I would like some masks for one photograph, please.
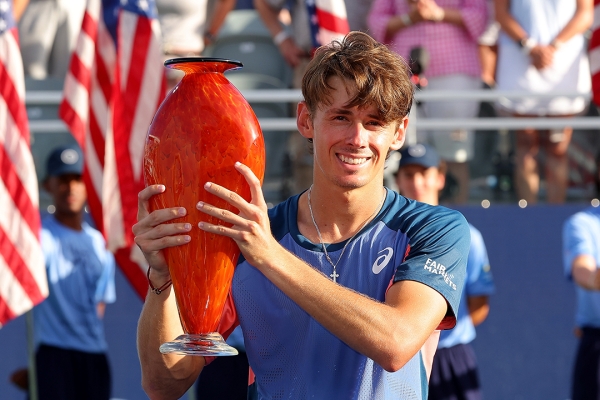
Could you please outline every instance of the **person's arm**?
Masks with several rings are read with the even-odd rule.
[[[208,192],[225,200],[239,210],[237,214],[205,204],[199,204],[199,210],[232,225],[231,227],[202,223],[199,228],[205,231],[230,237],[235,240],[246,260],[311,316],[334,335],[358,352],[372,359],[388,371],[395,371],[403,367],[421,348],[448,312],[448,305],[444,297],[436,290],[422,283],[410,280],[398,281],[389,288],[384,304],[333,282],[324,275],[282,247],[271,234],[266,204],[262,195],[260,182],[248,167],[238,163],[235,168],[243,174],[251,189],[252,199],[249,203],[235,193],[215,184],[208,184],[204,186]]]
[[[577,8],[575,14],[567,24],[549,44],[540,44],[529,37],[529,35],[510,13],[510,0],[495,0],[495,7],[496,19],[505,33],[522,47],[526,54],[531,57],[531,63],[538,69],[542,69],[552,64],[555,51],[566,41],[570,39],[574,36],[583,32],[591,26],[593,18],[593,0],[577,0]]]
[[[101,319],[103,318],[105,313],[106,305],[104,302],[98,302],[96,306],[96,311],[99,318]]]
[[[575,257],[572,262],[571,267],[571,274],[576,284],[587,290],[592,290],[596,291],[600,290],[600,275],[594,258],[591,255],[583,254]]]
[[[15,21],[19,21],[29,2],[29,0],[14,0],[13,3],[13,16],[15,20]]]
[[[148,290],[138,324],[137,335],[137,346],[142,374],[142,387],[151,399],[169,399],[181,397],[196,380],[205,363],[204,357],[163,354],[159,352],[160,345],[184,333],[180,322],[174,294],[172,287],[168,288],[158,295]],[[162,253],[162,249],[189,242],[189,236],[185,234],[192,228],[184,223],[165,223],[184,214],[178,214],[181,208],[164,209],[149,213],[148,201],[152,195],[160,194],[165,190],[163,185],[154,185],[146,188],[140,192],[138,206],[138,221],[133,228],[136,243],[143,252],[150,267],[149,278],[154,287],[160,287],[170,279],[169,270]]]
[[[577,0],[577,5],[575,13],[569,22],[565,26],[556,36],[551,43],[551,45],[558,49],[562,44],[577,35],[581,34],[590,28],[593,22],[594,12],[594,7],[593,0]]]
[[[211,44],[215,39],[219,30],[223,24],[227,15],[235,6],[237,0],[217,0],[211,15],[206,24],[206,28],[204,32],[204,45],[207,46]]]
[[[445,22],[454,24],[459,26],[464,27],[464,22],[460,10],[453,8],[444,8],[440,6],[433,0],[420,0],[412,2],[411,12],[410,15],[414,22],[421,22],[425,21],[436,22]]]
[[[470,316],[474,326],[480,325],[487,317],[489,313],[489,296],[470,296],[467,298],[467,302]]]
[[[279,20],[280,9],[273,8],[266,0],[254,0],[253,4],[261,19],[273,38],[274,43],[277,45],[280,52],[285,60],[290,66],[295,67],[300,63],[301,59],[309,56],[306,51],[300,48],[293,39],[292,35],[288,34],[284,27]]]

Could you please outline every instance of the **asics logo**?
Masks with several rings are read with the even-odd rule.
[[[373,264],[372,269],[373,273],[375,274],[379,274],[388,264],[393,254],[393,251],[391,247],[387,247],[379,252],[378,254],[384,253],[377,258]]]

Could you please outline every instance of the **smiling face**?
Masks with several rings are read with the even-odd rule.
[[[298,127],[302,136],[313,140],[314,152],[314,182],[324,180],[337,186],[349,189],[362,187],[372,182],[382,183],[385,160],[388,151],[399,149],[402,145],[408,119],[384,123],[375,106],[365,107],[351,106],[347,105],[356,95],[356,89],[352,82],[333,75],[327,82],[330,89],[328,96],[329,100],[326,104],[320,103],[313,116],[304,102],[299,104],[298,111]]]

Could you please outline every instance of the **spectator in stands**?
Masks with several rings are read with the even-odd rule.
[[[86,1],[52,0],[30,0],[18,24],[21,51],[25,75],[34,79],[45,79],[49,77],[64,79],[68,70],[71,54],[79,34],[86,5]]]
[[[114,277],[115,263],[112,253],[108,252],[103,235],[84,221],[84,207],[87,197],[85,185],[82,180],[83,160],[81,150],[75,146],[65,146],[54,149],[47,160],[47,176],[43,183],[44,189],[52,196],[55,212],[42,219],[41,243],[45,259],[49,288],[49,297],[33,309],[34,321],[34,334],[37,347],[36,354],[37,387],[40,400],[49,399],[73,400],[88,399],[109,400],[111,388],[110,368],[106,354],[107,346],[104,336],[102,320],[106,304],[116,300]]]
[[[584,210],[576,213],[564,223],[562,235],[563,243],[563,263],[565,276],[576,284],[577,308],[575,318],[577,328],[576,333],[579,339],[579,343],[574,364],[571,387],[571,400],[579,400],[598,399],[600,395],[600,276],[598,268],[600,264],[600,207],[589,207]],[[597,188],[600,193],[600,169],[596,169]],[[600,153],[596,161],[596,166],[600,165]]]
[[[284,59],[293,69],[292,88],[301,88],[301,81],[307,65],[310,60],[313,49],[307,6],[305,0],[254,0],[254,5],[265,25],[270,32]],[[308,188],[312,182],[313,158],[309,151],[307,141],[297,133],[290,135],[289,149],[292,172],[292,193],[298,193]],[[366,31],[366,17],[372,0],[345,0],[348,22],[351,30]],[[291,33],[280,19],[281,11],[288,6],[290,7],[291,27]]]
[[[459,2],[452,0],[374,0],[368,19],[369,30],[375,39],[387,43],[406,60],[410,60],[411,52],[421,48],[421,54],[427,54],[428,64],[423,71],[427,81],[427,89],[454,91],[481,89],[481,70],[478,52],[478,40],[487,25],[487,10],[485,0],[466,0]],[[474,157],[474,133],[467,129],[459,129],[447,130],[439,129],[430,131],[418,130],[419,141],[432,144],[448,165],[448,173],[458,182],[458,189],[449,202],[464,203],[468,200],[470,175],[469,170],[469,161]],[[424,102],[422,109],[424,116],[428,118],[461,119],[478,117],[479,100],[460,100],[452,99],[448,101],[434,101]]]
[[[478,40],[479,50],[479,55],[481,66],[481,77],[485,88],[491,88],[495,87],[495,79],[497,59],[497,44],[500,28],[500,24],[495,20],[494,4],[493,0],[487,0],[488,12],[488,23],[485,30]]]
[[[482,398],[476,358],[471,343],[476,337],[475,327],[485,320],[489,312],[489,297],[495,290],[486,249],[481,233],[470,224],[471,243],[467,264],[467,276],[458,311],[457,324],[453,329],[441,332],[438,348],[435,354],[429,384],[429,400],[447,400],[466,399],[473,400]],[[444,186],[446,168],[445,163],[432,147],[420,143],[402,148],[396,182],[400,193],[406,197],[435,206],[439,205],[439,195]]]
[[[496,17],[502,29],[499,41],[497,73],[497,89],[541,93],[554,91],[588,93],[591,87],[589,66],[586,54],[583,33],[591,26],[593,15],[593,0],[564,0],[548,1],[496,0]],[[530,128],[518,130],[516,136],[515,184],[518,197],[530,203],[537,202],[540,182],[539,152],[544,149],[545,163],[546,198],[549,203],[561,203],[565,200],[568,181],[568,162],[567,151],[573,132],[569,126],[551,129],[541,130]],[[585,97],[562,97],[502,99],[498,102],[499,113],[520,117],[560,117],[571,116],[584,112],[586,105]]]
[[[213,2],[206,0],[156,0],[158,15],[162,37],[162,49],[166,59],[179,57],[194,56],[200,56],[205,47],[214,41],[220,28],[224,21],[226,16],[235,6],[235,0],[217,0]],[[184,75],[181,71],[173,69],[167,69],[167,86],[169,91]]]

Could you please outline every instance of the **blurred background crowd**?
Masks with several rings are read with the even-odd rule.
[[[435,150],[444,166],[445,182],[440,186],[439,204],[455,207],[502,205],[574,205],[594,202],[599,190],[600,124],[585,124],[585,119],[599,118],[598,106],[591,100],[592,74],[588,52],[594,21],[594,0],[345,0],[345,8],[349,29],[364,31],[404,56],[412,71],[418,99],[412,108],[406,146],[420,144]],[[179,57],[203,56],[240,60],[245,66],[226,75],[241,91],[276,90],[290,94],[284,99],[250,102],[259,119],[294,119],[302,75],[315,47],[309,8],[313,0],[156,0],[154,14],[160,27],[161,61]],[[76,48],[86,10],[86,2],[70,0],[14,0],[12,9],[17,23],[27,93],[61,93],[70,68],[71,55]],[[264,187],[266,200],[272,205],[309,187],[312,179],[312,156],[304,139],[295,131],[284,125],[264,130],[268,158]],[[31,123],[31,147],[38,178],[49,174],[45,161],[57,144],[77,147],[67,126],[49,124],[58,120],[59,99],[52,101],[27,101],[27,115]],[[244,388],[221,382],[224,373],[207,371],[201,377],[205,398],[225,398],[221,389],[227,385],[243,399]],[[248,362],[241,357],[234,360],[219,359],[213,369],[245,376]],[[389,155],[385,185],[400,191],[396,178],[401,152]],[[55,200],[40,182],[40,211],[53,212]],[[179,70],[166,69],[166,94],[183,77]],[[229,340],[243,353],[243,340],[239,332]],[[502,260],[492,248],[489,257],[495,266]],[[213,397],[208,397],[209,385],[219,385]],[[26,388],[22,375],[13,377],[14,382]],[[502,272],[495,285],[502,291]],[[491,227],[480,227],[484,238]],[[598,290],[589,284],[584,290]],[[563,219],[575,208],[562,213]],[[545,217],[535,215],[535,222]]]
[[[500,117],[541,118],[598,116],[598,110],[590,100],[590,74],[587,53],[593,14],[591,2],[553,2],[464,0],[429,2],[357,0],[345,2],[349,30],[361,30],[390,45],[410,63],[420,92],[426,97],[428,91],[440,92],[444,99],[419,101],[413,111],[414,131],[407,142],[432,144],[448,164],[448,180],[441,203],[456,204],[478,203],[482,200],[513,203],[524,200],[530,205],[539,201],[557,204],[588,199],[595,194],[595,162],[598,150],[598,129],[569,127],[564,124],[541,129],[524,126],[511,129],[504,128],[502,119],[492,127],[461,127],[459,120]],[[231,0],[175,1],[157,0],[156,5],[162,38],[163,59],[190,56],[223,57],[243,61],[243,70],[229,72],[230,79],[241,90],[298,88],[303,71],[313,49],[306,5],[303,0]],[[83,2],[30,0],[22,12],[18,26],[27,85],[30,90],[61,90],[86,6]],[[309,187],[312,173],[311,157],[301,136],[282,129],[265,133],[272,157],[268,160],[266,187],[270,201],[274,203]],[[295,105],[291,100],[252,104],[259,118],[294,118]],[[452,93],[476,91],[486,89],[507,91],[557,94],[543,97],[454,98]],[[441,119],[441,128],[420,129],[418,121]],[[30,118],[46,118],[44,108],[31,105],[28,111]],[[169,69],[167,91],[182,77],[179,71]],[[388,185],[393,187],[393,165],[391,161]]]

